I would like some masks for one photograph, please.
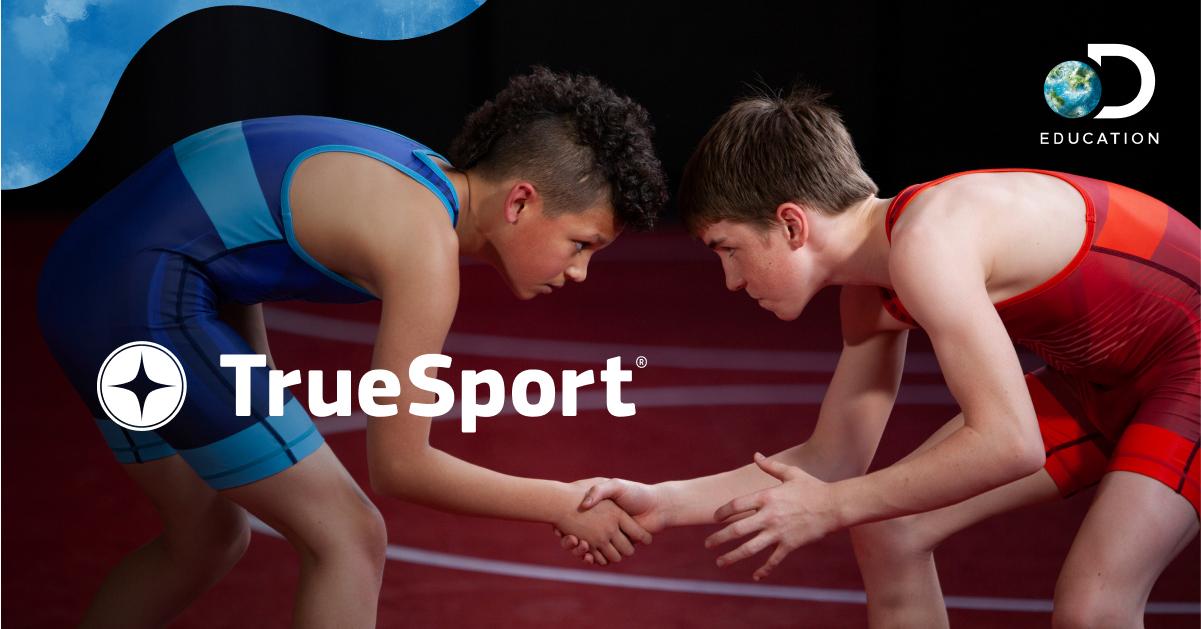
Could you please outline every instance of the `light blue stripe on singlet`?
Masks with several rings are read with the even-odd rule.
[[[179,451],[185,460],[213,489],[224,489],[260,480],[286,469],[318,449],[324,441],[304,408],[295,397],[284,405],[284,416],[267,418],[221,440],[198,448]],[[272,430],[278,434],[279,440],[272,434]],[[268,424],[272,429],[268,430],[264,423]]]
[[[443,171],[431,158],[436,158],[448,164],[451,162],[432,150],[422,149],[416,149],[412,153],[422,162],[447,186],[453,200],[453,205],[439,192],[437,195],[447,209],[451,219],[452,224],[457,226],[458,210],[460,203],[456,190],[453,184]],[[427,184],[427,188],[432,187]]]
[[[359,147],[347,145],[321,145],[305,150],[294,158],[284,174],[281,191],[281,216],[287,241],[295,253],[311,266],[338,283],[373,297],[377,297],[369,291],[333,271],[308,254],[295,237],[289,195],[291,181],[300,164],[310,157],[324,152],[346,152],[367,156],[387,164],[410,177],[428,189],[444,206],[453,225],[457,220],[457,195],[451,185],[452,195],[456,196],[456,205],[452,205],[449,199],[429,180],[410,168],[380,153]],[[438,174],[442,172],[426,157],[423,161],[430,165]]]
[[[234,122],[195,134],[175,144],[173,149],[180,168],[210,219],[227,249],[270,240],[281,240],[282,236],[273,219],[255,172],[241,122]]]

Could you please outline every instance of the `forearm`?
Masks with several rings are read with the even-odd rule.
[[[563,482],[512,476],[469,463],[432,447],[426,446],[416,453],[372,466],[372,483],[377,492],[442,510],[463,514],[515,520],[555,523],[578,504],[582,493]]]
[[[777,485],[779,481],[763,471],[758,465],[752,463],[723,473],[686,480],[670,481],[659,484],[665,503],[665,515],[668,526],[682,526],[714,523],[714,513],[721,506],[735,498]],[[822,479],[832,481],[862,473],[861,469],[854,470],[839,464],[837,454],[813,447],[807,442],[770,456],[770,459],[801,468],[810,474]]]
[[[891,466],[869,474],[834,483],[831,487],[839,510],[838,519],[842,528],[946,507],[1031,474],[1038,470],[1044,463],[1040,444],[1036,447],[1018,442],[1013,438],[986,434],[969,426],[964,426],[930,448]]]

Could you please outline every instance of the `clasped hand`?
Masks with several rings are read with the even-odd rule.
[[[717,566],[723,567],[753,556],[773,546],[774,550],[766,562],[754,572],[753,577],[757,581],[768,576],[793,550],[822,538],[839,527],[836,505],[830,485],[808,474],[800,468],[771,460],[756,452],[754,462],[765,472],[782,482],[778,485],[739,497],[721,506],[714,514],[714,521],[728,525],[706,538],[705,548],[714,548],[733,540],[751,538],[717,559]],[[655,533],[667,526],[664,497],[658,487],[617,479],[608,479],[594,485],[586,492],[581,508],[588,508],[611,500],[649,533]],[[603,559],[607,554],[568,532],[556,530],[561,538],[561,545],[586,562],[604,565]]]
[[[570,485],[578,491],[577,497],[581,500],[581,506],[572,509],[554,522],[555,532],[562,537],[573,540],[573,545],[580,544],[586,545],[592,562],[601,565],[620,562],[623,557],[634,555],[634,543],[650,544],[652,539],[651,533],[612,500],[598,500],[582,507],[585,489],[599,485],[607,479],[593,478],[574,482]]]

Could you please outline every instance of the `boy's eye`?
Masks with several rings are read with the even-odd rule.
[[[576,251],[579,252],[587,248],[589,243],[581,241],[573,241],[575,246]]]

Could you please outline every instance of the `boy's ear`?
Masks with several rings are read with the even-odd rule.
[[[504,210],[505,222],[512,224],[516,224],[520,217],[530,207],[541,202],[540,196],[534,185],[530,181],[519,180],[513,184],[506,198]]]
[[[797,249],[803,246],[808,241],[810,225],[808,210],[796,203],[786,202],[777,207],[776,218],[785,230],[785,237],[791,249]]]

